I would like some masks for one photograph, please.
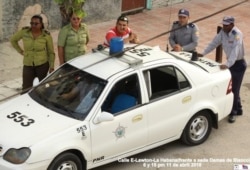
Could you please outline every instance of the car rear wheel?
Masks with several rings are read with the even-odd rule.
[[[210,114],[207,112],[203,111],[196,114],[190,119],[185,128],[182,134],[181,139],[185,144],[190,145],[192,146],[201,144],[202,143],[209,137],[212,127],[212,120]]]
[[[55,158],[51,164],[50,165],[48,169],[49,170],[85,170],[80,159],[79,158],[79,157],[74,154],[70,153],[64,153]]]

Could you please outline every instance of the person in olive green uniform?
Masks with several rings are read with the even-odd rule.
[[[87,49],[87,44],[89,41],[89,32],[86,24],[80,22],[83,20],[81,15],[76,13],[72,13],[70,17],[70,23],[62,28],[59,33],[58,38],[58,51],[59,61],[60,65],[78,56],[85,54]]]
[[[22,89],[23,89],[22,93],[23,93],[30,89],[33,85],[33,81],[37,76],[40,82],[43,79],[47,76],[48,72],[52,72],[54,70],[54,66],[55,56],[53,42],[52,38],[49,32],[44,29],[43,18],[39,15],[34,15],[31,19],[31,27],[24,27],[19,31],[12,36],[10,41],[12,45],[20,54],[24,56],[23,61],[24,66],[23,67],[23,74],[22,76],[23,80]],[[18,43],[22,38],[23,44],[23,50]]]

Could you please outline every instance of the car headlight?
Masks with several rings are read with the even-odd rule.
[[[14,164],[20,164],[26,161],[30,155],[31,154],[31,150],[29,148],[25,147],[25,148],[16,149],[12,148],[10,149],[4,154],[3,159]]]

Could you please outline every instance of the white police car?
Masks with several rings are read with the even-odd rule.
[[[159,49],[142,45],[135,48],[126,49],[124,55],[117,57],[110,57],[108,49],[96,51],[72,60],[62,66],[26,94],[0,105],[0,170],[7,170],[60,170],[76,170],[89,169],[138,153],[142,152],[178,139],[189,145],[197,145],[203,143],[208,137],[213,127],[218,129],[218,122],[227,116],[231,112],[233,97],[231,90],[231,76],[229,70],[219,70],[219,64],[207,58],[200,58],[196,61],[191,61],[191,54],[186,52],[173,52],[167,53]]]

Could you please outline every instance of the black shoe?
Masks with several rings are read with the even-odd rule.
[[[241,116],[242,114],[243,116],[243,111],[241,110],[240,109],[237,113],[237,115]]]
[[[229,115],[228,122],[230,123],[234,123],[236,121],[236,117],[233,115]]]

